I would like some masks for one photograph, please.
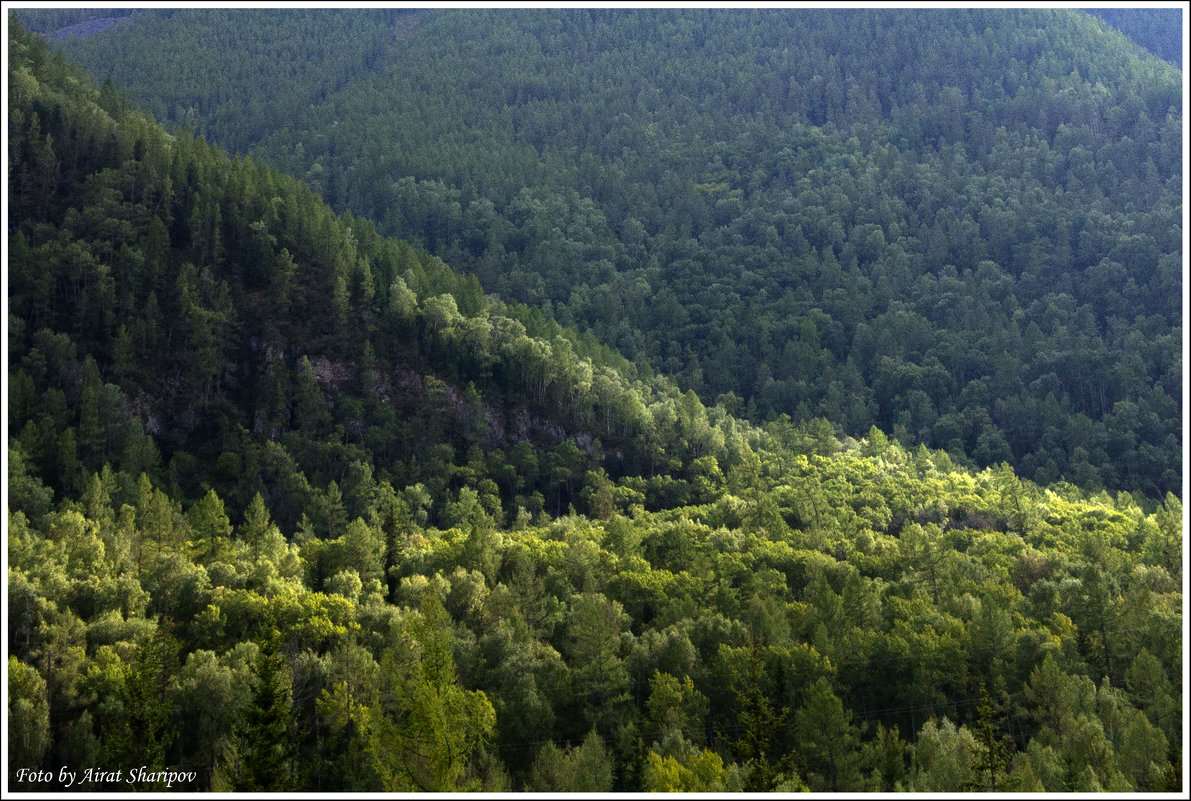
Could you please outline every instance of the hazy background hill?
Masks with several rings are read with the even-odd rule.
[[[1103,8],[1085,9],[1086,12],[1103,20],[1143,47],[1182,69],[1183,21],[1183,11],[1177,8],[1133,8]]]

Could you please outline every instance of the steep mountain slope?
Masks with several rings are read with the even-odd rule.
[[[855,437],[875,423],[905,443],[926,443],[981,466],[1009,460],[1024,476],[1162,495],[1181,484],[1181,74],[1083,13],[1061,10],[486,11],[472,9],[397,15],[379,12],[186,12],[139,16],[134,24],[62,47],[168,120],[190,122],[211,138],[307,180],[331,203],[425,247],[503,296],[538,306],[679,378],[709,403],[718,397],[755,421],[822,416]],[[279,35],[301,46],[279,54]]]
[[[1146,49],[1182,69],[1183,23],[1185,8],[1105,8],[1085,9],[1088,13],[1101,19]]]
[[[299,182],[185,135],[171,136],[14,26],[9,40],[9,272],[8,745],[13,789],[64,789],[61,769],[76,771],[79,790],[799,790],[1175,790],[1181,785],[1181,500],[1169,494],[1163,504],[1020,481],[1007,466],[971,473],[923,447],[911,452],[872,428],[863,440],[835,440],[829,425],[775,420],[762,429],[737,419],[531,310],[494,300],[436,258],[332,211]],[[81,777],[95,765],[147,766],[143,773]],[[20,773],[55,766],[48,782]]]
[[[45,410],[34,387],[76,368],[74,347],[47,332],[69,333],[95,363],[86,369],[85,383],[110,376],[119,382],[129,408],[154,432],[175,489],[190,494],[208,477],[191,469],[190,459],[235,449],[249,432],[277,439],[342,472],[362,448],[378,461],[383,476],[414,483],[464,457],[469,448],[511,450],[521,439],[554,446],[572,436],[584,445],[567,451],[568,469],[580,475],[606,458],[615,475],[668,472],[669,460],[710,449],[706,409],[664,381],[654,381],[618,355],[526,309],[487,299],[473,279],[459,276],[438,260],[403,243],[379,238],[367,221],[335,217],[305,186],[247,161],[236,161],[185,135],[166,139],[147,120],[127,115],[122,98],[104,88],[98,112],[16,107],[16,119],[29,133],[13,139],[11,311],[22,324],[11,340],[18,367],[13,391],[15,420],[22,422]],[[82,477],[61,450],[36,438],[54,435],[34,427],[27,444],[56,490],[77,491]],[[553,513],[579,498],[548,477],[552,461],[527,481],[501,457],[495,457],[509,473],[505,503],[513,504],[512,488],[553,496]],[[152,455],[120,440],[94,444],[93,465],[135,451],[137,460]],[[309,436],[341,440],[336,453],[309,452]],[[247,504],[253,489],[215,483]],[[352,394],[350,405],[324,399],[325,392]],[[651,408],[659,403],[671,414],[656,426]],[[18,100],[28,91],[18,73],[13,79]],[[232,471],[226,477],[241,484],[253,476]],[[133,460],[130,476],[154,465]],[[110,114],[129,120],[118,129]]]

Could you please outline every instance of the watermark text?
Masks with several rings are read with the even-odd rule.
[[[63,766],[57,773],[50,770],[39,770],[27,768],[21,768],[16,771],[16,783],[47,784],[56,782],[60,786],[69,788],[75,785],[96,784],[164,784],[168,790],[175,783],[184,784],[194,782],[197,776],[196,771],[153,770],[144,765],[128,770],[122,768],[115,770],[91,767],[78,772]]]

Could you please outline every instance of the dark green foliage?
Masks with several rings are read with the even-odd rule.
[[[102,756],[103,764],[115,766],[166,766],[170,748],[179,734],[170,721],[171,711],[167,690],[169,683],[178,671],[177,644],[166,631],[160,630],[141,643],[120,689],[118,702],[123,712],[103,730],[104,750]],[[131,785],[137,790],[166,790],[164,782],[141,782]]]
[[[736,698],[734,731],[737,735],[728,738],[731,748],[748,772],[744,789],[754,792],[764,792],[774,790],[781,776],[793,767],[794,752],[783,752],[781,745],[781,731],[785,726],[790,710],[786,708],[775,709],[767,693],[766,678],[759,651],[754,646],[735,658],[721,645],[721,658],[735,663],[729,668],[732,691]]]
[[[678,378],[705,399],[738,397],[752,420],[825,418],[853,437],[875,424],[905,443],[923,443],[984,467],[1007,461],[1024,477],[1161,496],[1180,487],[1182,386],[1179,374],[1181,75],[1081,11],[1052,9],[712,11],[472,10],[440,11],[143,13],[129,24],[61,46],[162,118],[305,179],[330,205],[374,220],[380,231],[410,239],[480,280],[452,291],[464,315],[474,311],[479,287],[539,307]],[[328,267],[324,298],[383,297],[392,282],[379,263],[360,272],[349,257]],[[1099,10],[1117,23],[1138,23],[1152,41],[1176,10]],[[27,144],[30,181],[55,182],[39,138]],[[251,236],[207,232],[194,264],[233,242],[260,246]],[[573,397],[550,394],[539,376],[524,375],[536,398],[567,404]],[[502,367],[482,358],[471,364],[481,378]],[[567,508],[547,487],[541,491],[551,511]]]
[[[1183,14],[1179,8],[1098,8],[1086,9],[1087,13],[1100,18],[1141,46],[1182,69],[1182,38],[1180,34],[1183,22]]]
[[[1001,732],[987,689],[982,685],[977,712],[978,717],[972,727],[975,740],[972,767],[975,779],[963,789],[979,792],[996,792],[999,788],[1006,789],[1008,775],[1013,748],[1007,736]]]
[[[812,791],[855,791],[861,787],[858,769],[858,731],[851,721],[851,713],[846,711],[826,679],[820,678],[809,690],[806,702],[795,715],[795,728],[799,745],[796,758]]]
[[[280,655],[262,650],[254,666],[252,694],[240,712],[240,719],[225,767],[228,789],[235,792],[290,791],[299,786],[293,739],[293,717],[291,679]]]
[[[397,791],[960,790],[968,783],[1017,790],[1173,791],[1182,783],[1182,500],[1033,484],[1004,464],[980,471],[867,426],[863,438],[838,437],[830,422],[777,416],[761,428],[734,415],[758,399],[725,391],[716,406],[534,309],[496,300],[438,259],[353,217],[335,215],[303,185],[181,132],[172,138],[13,25],[10,42],[10,307],[8,575],[9,767],[127,765],[195,771],[185,790]],[[935,363],[909,355],[931,344],[926,315],[903,308],[873,317],[860,360],[887,372],[883,393],[912,378],[928,398],[943,378]],[[960,411],[940,429],[997,454],[1005,444]],[[1161,417],[1118,403],[1111,413],[1123,449],[1132,427],[1162,429]],[[511,99],[543,103],[549,83],[514,84]],[[1098,442],[1090,416],[1051,436]],[[674,326],[700,310],[656,293]],[[837,341],[815,322],[797,327],[798,343]],[[530,193],[522,223],[553,218]],[[876,230],[864,229],[857,252],[881,248]],[[625,307],[646,302],[647,290],[627,284]],[[840,404],[860,379],[840,378]],[[428,236],[456,237],[427,218]],[[972,697],[986,685],[997,707]],[[593,31],[619,18],[596,13]],[[121,790],[107,779],[83,790]]]

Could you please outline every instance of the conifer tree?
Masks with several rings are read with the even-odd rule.
[[[973,758],[971,767],[974,777],[963,789],[973,791],[983,791],[996,792],[998,788],[1007,789],[1006,780],[1009,774],[1013,750],[1012,745],[1007,736],[999,732],[999,725],[986,687],[982,685],[978,710],[978,719],[973,730],[974,739],[970,746]]]
[[[212,789],[240,792],[289,791],[299,786],[292,735],[293,718],[292,691],[289,672],[280,654],[261,649],[254,666],[254,681],[250,699],[241,711],[241,717],[227,745],[223,764]]]
[[[790,710],[786,707],[775,708],[765,691],[764,666],[758,646],[754,644],[747,649],[742,667],[733,666],[731,677],[732,689],[736,697],[736,735],[728,739],[747,772],[744,784],[745,791],[764,792],[773,790],[781,775],[792,769],[793,753],[779,753],[781,733]],[[721,646],[721,657],[725,656],[725,646]]]
[[[170,724],[172,709],[168,692],[170,680],[178,671],[177,655],[179,644],[168,632],[160,628],[141,644],[126,680],[120,688],[120,698],[124,713],[114,724],[113,729],[103,733],[104,761],[109,765],[146,766],[151,770],[169,764],[167,756],[178,733]],[[165,790],[164,782],[139,782],[133,786],[140,790]]]

